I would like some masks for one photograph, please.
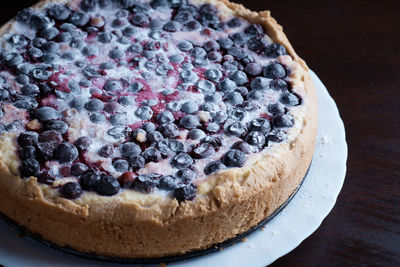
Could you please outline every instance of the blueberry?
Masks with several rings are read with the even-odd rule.
[[[189,100],[181,105],[181,111],[187,114],[191,114],[197,112],[198,110],[198,106],[194,100]]]
[[[152,192],[157,185],[159,180],[158,180],[160,176],[158,175],[152,174],[148,174],[150,175],[140,175],[136,177],[132,184],[132,188],[135,190],[145,193],[149,193]]]
[[[36,97],[40,92],[39,87],[37,85],[33,84],[25,84],[21,89],[21,93],[24,95],[32,97]]]
[[[270,80],[264,77],[256,77],[255,80],[254,78],[250,84],[251,89],[256,90],[265,90],[269,89],[269,84]]]
[[[234,33],[230,35],[230,39],[232,40],[235,45],[242,46],[246,43],[247,39],[247,36],[242,32],[237,32],[235,33]]]
[[[240,121],[244,119],[247,113],[247,112],[244,108],[238,107],[234,107],[229,114],[229,117],[235,120],[236,120]]]
[[[101,147],[99,151],[98,152],[99,155],[103,157],[108,158],[112,155],[114,154],[114,149],[112,145],[106,145],[102,147]]]
[[[212,161],[214,162],[210,162],[204,169],[204,173],[207,175],[218,171],[227,169],[227,168],[222,162],[218,161]]]
[[[93,112],[97,112],[101,111],[104,107],[104,106],[103,102],[95,98],[92,99],[91,99],[85,104],[85,108],[89,111]]]
[[[246,154],[249,154],[257,151],[256,150],[253,146],[251,146],[246,142],[242,141],[238,141],[234,143],[231,148],[237,150],[238,150]]]
[[[84,13],[80,12],[73,12],[69,18],[69,22],[70,22],[76,26],[83,26],[87,24],[89,20],[89,16]]]
[[[52,20],[46,16],[39,14],[34,14],[36,15],[32,15],[30,19],[30,27],[31,25],[34,29],[39,30],[48,27],[52,24]]]
[[[56,41],[62,43],[70,42],[72,39],[72,35],[68,32],[63,32],[59,34],[55,37],[55,39]]]
[[[21,158],[22,159],[35,158],[36,156],[36,148],[33,146],[29,145],[21,149],[19,154]]]
[[[62,52],[61,58],[68,61],[72,61],[75,60],[78,55],[77,54],[75,51],[67,51],[63,53]]]
[[[91,79],[92,78],[97,78],[101,76],[97,71],[97,69],[93,67],[90,66],[85,68],[82,71],[83,75],[87,78]]]
[[[274,116],[272,120],[272,125],[276,128],[292,127],[294,125],[294,121],[293,117],[289,114],[278,114]]]
[[[74,143],[78,150],[83,152],[88,150],[90,146],[93,142],[92,141],[89,137],[85,136],[80,136]]]
[[[92,170],[89,170],[89,171],[81,175],[80,174],[79,180],[81,187],[85,190],[95,190],[100,179],[100,175],[96,172]]]
[[[132,142],[126,142],[128,143],[121,144],[119,148],[122,156],[126,158],[137,157],[141,152],[141,147],[136,144]]]
[[[227,54],[231,55],[232,56],[237,60],[241,60],[246,57],[246,54],[243,49],[235,45],[227,49]]]
[[[211,156],[215,153],[215,149],[214,148],[211,144],[207,143],[202,143],[197,146],[197,147],[193,149],[192,154],[195,159],[201,159],[206,158]]]
[[[269,85],[270,88],[276,91],[283,91],[287,89],[288,87],[288,86],[287,82],[281,79],[274,79],[273,81],[272,79]]]
[[[34,146],[37,144],[38,140],[38,135],[36,132],[28,131],[20,134],[17,141],[18,141],[18,144],[22,147],[30,146]]]
[[[212,93],[215,92],[215,85],[211,82],[207,80],[199,80],[196,85],[197,89],[204,94],[208,93]]]
[[[198,77],[196,73],[190,70],[185,70],[180,73],[180,77],[184,82],[188,83],[192,83],[198,80]]]
[[[220,110],[216,112],[212,112],[211,115],[212,118],[215,123],[223,123],[227,118],[227,114],[224,110]]]
[[[183,184],[187,184],[193,181],[196,177],[196,173],[192,170],[188,168],[182,168],[177,171],[175,175]]]
[[[250,99],[245,101],[244,101],[242,105],[243,108],[247,111],[253,111],[259,109],[261,107],[259,103],[255,100]]]
[[[110,43],[112,39],[112,37],[113,37],[111,33],[107,32],[100,32],[97,37],[99,42],[104,43]]]
[[[133,83],[129,85],[128,90],[133,92],[136,93],[143,89],[144,85],[140,82],[133,82]]]
[[[31,18],[34,13],[32,9],[28,8],[26,8],[18,12],[17,17],[16,15],[16,20],[21,23],[26,24],[28,24],[29,23]]]
[[[46,28],[40,31],[39,36],[45,39],[50,40],[56,37],[59,33],[58,29],[53,27],[48,27],[50,28]]]
[[[222,161],[226,166],[231,167],[241,167],[243,166],[246,159],[246,155],[242,151],[234,149],[230,149],[222,158]]]
[[[76,163],[72,165],[70,171],[71,169],[71,174],[75,176],[79,176],[87,172],[88,171],[88,167],[85,164],[81,163]]]
[[[259,131],[265,135],[268,134],[271,129],[271,126],[268,120],[264,118],[254,118],[256,119],[252,119],[248,124],[248,129],[251,131]]]
[[[239,137],[243,136],[246,131],[246,127],[240,122],[235,122],[226,127],[225,131],[230,135]]]
[[[98,182],[96,187],[96,191],[101,195],[110,196],[114,195],[118,193],[120,189],[120,186],[118,180],[112,176],[106,174],[102,174]]]
[[[221,91],[225,92],[225,93],[234,91],[237,87],[236,83],[230,79],[229,78],[225,78],[225,79],[218,83],[218,89]]]
[[[75,199],[79,198],[82,194],[83,192],[81,187],[78,183],[74,182],[68,182],[62,186],[60,190],[60,194],[65,198],[70,199]]]
[[[99,55],[99,49],[95,46],[87,46],[82,49],[82,54],[87,57],[89,57]]]
[[[123,57],[124,56],[124,52],[118,49],[118,47],[116,47],[112,49],[109,52],[109,57],[113,59],[119,59]]]
[[[141,156],[133,156],[135,157],[130,157],[128,160],[130,165],[133,169],[134,170],[140,169],[140,168],[144,167],[145,163],[145,159]]]
[[[170,56],[169,59],[171,62],[176,63],[182,63],[184,61],[184,57],[179,54],[174,54]]]
[[[125,27],[122,32],[124,36],[129,37],[133,36],[137,31],[133,26],[129,25],[130,26]]]
[[[148,147],[150,148],[145,149],[143,153],[142,154],[143,158],[147,161],[146,162],[154,161],[152,162],[157,162],[161,160],[162,158],[160,151],[153,147]]]
[[[41,48],[44,52],[50,52],[55,53],[59,51],[60,49],[60,45],[55,42],[51,41],[47,41],[49,42],[44,43]]]
[[[188,138],[192,140],[199,140],[205,137],[206,135],[203,130],[197,129],[193,129],[188,132]]]
[[[74,80],[70,80],[67,85],[71,92],[76,93],[80,93],[80,88],[79,84],[75,81]]]
[[[211,4],[204,4],[200,6],[199,10],[200,14],[205,14],[209,13],[213,14],[217,14],[218,12],[217,8],[215,6]]]
[[[214,40],[210,40],[206,42],[203,45],[203,47],[207,52],[212,51],[216,51],[220,49],[220,45]]]
[[[64,134],[67,132],[68,128],[68,124],[63,121],[59,120],[53,120],[45,123],[45,130],[54,130],[58,132],[63,135]]]
[[[170,21],[165,24],[164,23],[163,29],[166,31],[171,32],[175,32],[179,30],[181,26],[181,24],[179,22],[175,21]]]
[[[199,141],[201,141],[201,143],[208,143],[214,147],[216,151],[222,146],[222,139],[220,137],[216,136],[209,136],[209,135]]]
[[[20,171],[22,177],[27,177],[34,176],[38,174],[40,170],[40,164],[36,160],[32,158],[29,158],[23,161],[21,166]]]
[[[43,122],[51,120],[54,120],[58,118],[58,111],[51,107],[40,107],[36,112],[36,118],[41,121]]]
[[[148,133],[154,132],[156,129],[156,127],[154,123],[151,122],[147,122],[142,125],[142,129],[144,130]]]
[[[154,143],[158,143],[165,138],[163,136],[159,131],[151,131],[153,132],[148,132],[146,135],[147,140],[150,142]]]
[[[247,64],[245,68],[245,72],[253,76],[255,76],[259,75],[262,71],[262,67],[257,63],[251,63]]]
[[[251,145],[255,146],[259,148],[261,148],[265,143],[265,137],[261,132],[257,131],[251,131],[246,137],[245,141]]]
[[[265,48],[267,46],[267,42],[269,42],[264,38],[259,38],[255,37],[248,40],[247,45],[248,49],[249,49],[257,53],[261,53]]]
[[[111,128],[107,133],[111,136],[115,138],[115,139],[119,139],[127,136],[131,131],[131,129],[127,127],[119,126],[118,126]]]
[[[47,64],[51,64],[54,63],[60,59],[58,58],[60,58],[58,54],[50,52],[46,52],[48,53],[44,53],[44,55],[42,57],[42,62]]]
[[[241,26],[242,24],[242,22],[240,18],[236,17],[233,18],[227,22],[228,27],[232,28],[236,28]]]
[[[193,18],[191,13],[187,11],[180,11],[182,12],[178,12],[175,16],[173,20],[177,21],[181,23],[185,23],[192,20],[192,18]]]
[[[171,165],[172,165],[177,168],[180,169],[189,167],[192,163],[193,165],[193,160],[188,154],[184,153],[179,153],[173,157],[171,161]]]
[[[24,85],[28,83],[29,83],[29,79],[28,75],[24,74],[18,74],[16,78],[15,76],[15,80],[20,84]],[[3,93],[0,92],[0,99],[5,99],[5,97],[3,97]],[[0,90],[4,91],[8,93],[6,90],[2,89],[0,89]]]
[[[233,41],[229,38],[225,37],[227,38],[222,38],[218,40],[220,47],[224,49],[228,49],[228,48],[232,47],[233,43]]]
[[[186,115],[180,119],[180,125],[185,128],[188,129],[192,129],[197,127],[200,126],[199,118],[197,116],[193,115]]]
[[[238,85],[242,85],[248,82],[246,74],[242,71],[235,71],[230,75],[230,79],[236,83]]]
[[[213,93],[209,93],[204,95],[204,99],[206,102],[207,103],[212,103],[219,104],[222,100],[222,96],[219,92],[215,92]]]
[[[190,52],[193,57],[198,58],[202,58],[206,55],[206,51],[202,48],[200,47],[197,47],[193,48]]]
[[[201,24],[197,21],[195,20],[194,20],[187,22],[185,25],[185,29],[189,31],[193,31],[197,30],[201,28]]]
[[[192,50],[193,48],[193,44],[190,42],[185,40],[180,42],[179,42],[177,46],[179,50],[186,52]]]
[[[252,24],[248,26],[247,26],[244,31],[245,34],[250,37],[255,37],[259,38],[263,36],[264,32],[262,26],[258,24]]]
[[[85,100],[83,98],[79,97],[75,97],[69,104],[71,108],[76,108],[74,109],[81,110],[84,106],[85,102],[84,102]]]
[[[268,105],[268,112],[272,114],[273,115],[274,115],[278,114],[283,113],[285,112],[285,108],[283,104],[279,103],[276,103]]]
[[[129,165],[128,161],[127,161],[123,159],[120,159],[113,161],[113,164],[112,162],[114,169],[118,172],[125,172],[129,170]]]
[[[242,104],[244,100],[241,94],[237,92],[230,92],[232,93],[228,93],[225,97],[225,102],[226,102],[232,105],[238,105]]]
[[[160,180],[157,186],[159,189],[167,191],[170,191],[174,189],[176,185],[176,182],[175,177],[168,175],[167,176],[163,176]]]
[[[61,163],[66,163],[74,161],[78,156],[79,154],[78,149],[72,144],[68,143],[64,142],[66,143],[62,143],[55,148],[54,153],[54,157]]]
[[[110,124],[114,126],[120,125],[124,125],[127,124],[128,119],[126,113],[117,113],[112,115],[111,115],[108,120],[109,120]]]
[[[197,188],[195,185],[191,184],[187,185],[184,185],[186,186],[176,188],[173,192],[173,197],[177,199],[180,202],[187,200],[193,200],[195,197],[197,192]]]
[[[169,140],[169,147],[170,147],[172,151],[177,152],[185,152],[185,145],[181,142],[177,140]]]
[[[19,54],[15,53],[11,53],[3,56],[3,60],[4,59],[7,66],[12,67],[13,67],[22,63],[23,61],[23,57]]]
[[[48,130],[50,131],[45,131],[39,134],[38,139],[39,143],[48,143],[52,144],[57,145],[61,143],[63,139],[60,133],[54,130]]]
[[[81,10],[88,12],[95,10],[96,6],[97,8],[98,1],[92,0],[82,0],[79,6]]]
[[[23,35],[18,34],[14,34],[8,39],[8,43],[10,43],[10,45],[16,48],[21,48],[25,47],[28,43],[28,38]]]
[[[300,103],[300,102],[299,98],[295,95],[289,92],[286,92],[282,94],[279,100],[280,102],[289,107],[299,105]]]
[[[51,18],[58,20],[66,20],[69,16],[71,12],[66,6],[57,4],[54,4],[48,8],[47,13]]]
[[[279,44],[274,43],[272,44],[267,45],[264,52],[266,56],[274,58],[276,58],[282,55],[286,55],[287,54],[286,50],[284,46]]]
[[[207,53],[207,58],[210,62],[214,63],[221,62],[222,58],[222,56],[220,52],[214,51],[209,51],[211,52]]]
[[[206,129],[208,132],[215,133],[219,131],[220,130],[220,126],[218,123],[214,122],[211,122],[213,123],[209,123],[206,128]]]
[[[175,119],[173,115],[170,111],[166,111],[159,113],[156,117],[156,121],[160,124],[168,123],[170,122],[174,122]]]
[[[222,72],[220,70],[216,69],[208,69],[204,74],[206,77],[208,79],[215,82],[219,81],[219,80],[222,76]]]
[[[263,75],[268,78],[275,79],[282,79],[286,77],[286,72],[285,67],[278,63],[272,63],[263,68]]]
[[[164,139],[157,143],[157,147],[159,150],[163,158],[167,157],[172,154],[173,154],[173,152],[170,148],[170,140],[168,139]]]
[[[247,99],[257,100],[261,100],[263,97],[263,92],[259,90],[254,90],[250,91],[247,95]]]
[[[159,128],[159,130],[164,137],[167,138],[174,138],[178,136],[179,135],[179,131],[178,127],[175,124],[171,123],[164,123],[166,124],[162,124]]]
[[[277,129],[279,130],[274,130],[270,132],[270,134],[265,138],[269,141],[279,143],[285,140],[286,136],[286,133],[284,131]]]
[[[22,97],[24,98],[20,98],[13,103],[14,106],[20,109],[24,109],[29,110],[35,109],[38,105],[38,104],[34,98],[30,97]]]

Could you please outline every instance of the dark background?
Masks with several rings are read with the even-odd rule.
[[[338,106],[345,125],[349,149],[348,168],[346,179],[336,205],[317,231],[308,238],[296,249],[275,262],[272,266],[400,266],[400,26],[400,1],[358,0],[294,0],[290,1],[276,0],[235,0],[254,10],[271,9],[272,14],[283,27],[289,39],[297,52],[317,74],[327,87]],[[19,10],[37,2],[16,0],[13,5],[8,1],[3,3],[0,24],[8,20]]]

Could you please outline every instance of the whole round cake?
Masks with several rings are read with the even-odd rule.
[[[16,17],[1,28],[0,108],[0,212],[32,232],[53,243],[86,253],[113,257],[136,258],[152,258],[182,254],[210,247],[247,231],[269,216],[288,199],[303,178],[311,162],[315,145],[317,122],[317,100],[306,64],[297,56],[280,27],[267,11],[256,13],[224,0],[77,0],[65,1],[47,0],[19,12]]]

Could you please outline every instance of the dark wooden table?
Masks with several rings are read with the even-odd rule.
[[[274,0],[237,0],[253,10],[269,9],[284,29],[297,52],[320,77],[335,100],[345,124],[349,149],[348,168],[346,179],[336,205],[319,229],[293,251],[275,262],[272,266],[400,266],[400,0],[377,1],[347,0],[294,0],[290,1]],[[7,2],[7,12],[1,12],[0,24],[11,18],[19,10],[36,2],[32,1],[19,1],[12,7]]]

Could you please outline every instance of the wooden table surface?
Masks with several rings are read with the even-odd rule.
[[[290,1],[274,0],[235,0],[254,10],[269,9],[282,26],[297,52],[317,74],[327,87],[337,104],[345,125],[349,149],[348,168],[346,179],[336,205],[317,231],[308,238],[296,249],[275,262],[272,266],[400,266],[400,0],[377,1],[347,0],[294,0]],[[7,5],[7,12],[1,12],[0,23],[4,23],[19,10],[36,2],[18,0],[13,7]]]

